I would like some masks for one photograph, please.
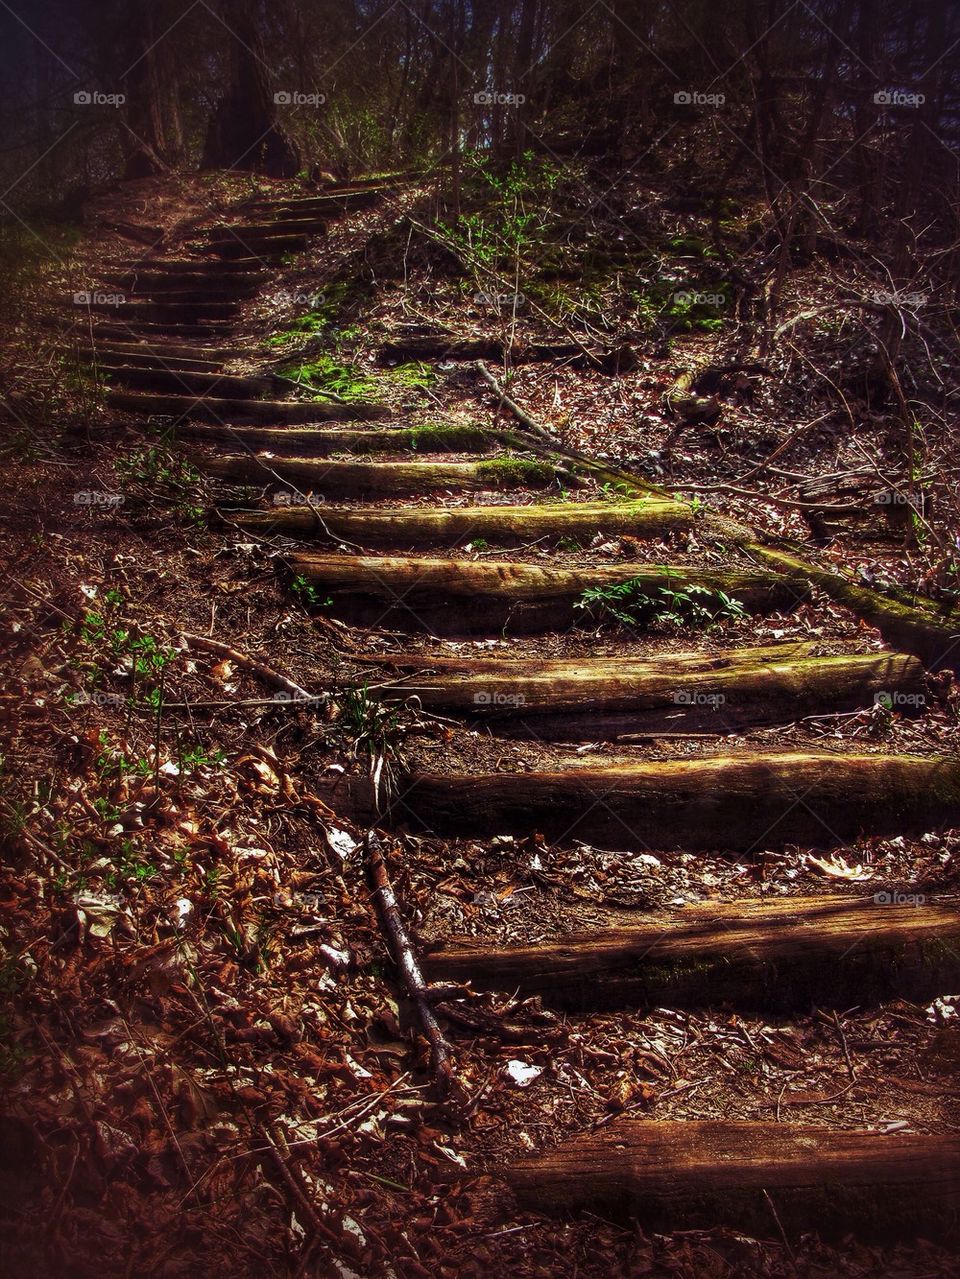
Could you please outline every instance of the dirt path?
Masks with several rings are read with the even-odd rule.
[[[260,200],[202,238],[131,265],[122,332],[107,305],[93,336],[117,412],[172,418],[192,462],[225,485],[218,519],[271,548],[286,586],[316,609],[321,626],[351,626],[351,660],[365,675],[364,705],[441,718],[443,737],[412,735],[389,780],[353,775],[321,795],[341,819],[402,839],[388,862],[421,906],[415,922],[428,978],[447,987],[437,1009],[445,1035],[498,1063],[498,1086],[530,1089],[561,1121],[520,1128],[508,1145],[478,1143],[452,1175],[503,1174],[519,1198],[486,1233],[529,1229],[522,1212],[585,1210],[669,1233],[720,1226],[794,1241],[804,1232],[857,1233],[864,1241],[956,1236],[960,1155],[956,1112],[931,1061],[926,1092],[874,1078],[849,1041],[873,1042],[886,1006],[922,1005],[960,987],[960,920],[953,900],[846,875],[849,843],[934,835],[960,818],[960,762],[919,739],[912,750],[841,730],[895,712],[907,722],[928,708],[927,670],[948,661],[950,630],[924,614],[876,600],[858,616],[859,595],[763,554],[687,503],[558,452],[516,423],[423,432],[374,405],[297,399],[272,375],[234,371],[238,308],[333,220],[376,204],[374,187],[298,199]],[[697,1077],[698,1042],[707,1035],[730,1035],[754,1065],[735,1065],[735,1102]],[[580,1046],[580,1063],[604,1063],[605,1096],[572,1067],[552,1074],[550,1042],[559,1020]],[[828,1036],[842,1075],[805,1091],[804,1050],[813,1025]],[[484,843],[489,860],[474,865],[475,898],[443,894],[445,873],[471,841]],[[632,561],[598,564],[592,550],[623,537],[633,544]],[[776,1079],[757,1064],[771,1044],[787,1071]],[[688,892],[657,883],[688,867]],[[593,871],[568,869],[578,847]],[[662,639],[672,618],[687,641]],[[483,1096],[474,1094],[469,1113],[483,1116]],[[863,616],[893,641],[882,647]],[[485,1241],[496,1266],[510,1259]]]

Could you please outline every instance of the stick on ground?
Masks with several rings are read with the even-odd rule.
[[[455,1089],[456,1083],[449,1057],[449,1051],[431,1005],[429,987],[423,976],[400,913],[377,836],[372,831],[367,834],[364,844],[369,883],[376,911],[391,954],[400,972],[405,988],[414,1004],[425,1036],[430,1045],[432,1067],[437,1089],[442,1097],[448,1097]]]

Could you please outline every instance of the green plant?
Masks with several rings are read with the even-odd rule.
[[[337,727],[339,734],[353,757],[366,757],[377,804],[382,786],[388,795],[395,788],[395,769],[402,759],[399,742],[401,734],[401,716],[399,707],[374,699],[367,685],[345,687],[339,696],[340,714]]]
[[[330,607],[333,603],[332,596],[321,599],[318,591],[301,573],[292,578],[290,589],[298,600],[306,607]]]
[[[659,625],[675,628],[711,629],[724,620],[742,620],[747,614],[743,604],[722,591],[694,584],[676,588],[666,585],[655,586],[650,592],[646,579],[635,577],[612,585],[586,589],[574,606],[601,624],[613,622],[637,628]]]

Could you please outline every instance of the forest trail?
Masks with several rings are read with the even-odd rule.
[[[861,836],[919,835],[960,819],[960,763],[952,757],[864,748],[763,745],[736,735],[872,707],[924,714],[926,671],[948,661],[950,632],[920,612],[875,600],[872,617],[891,643],[868,652],[834,627],[824,584],[768,557],[684,500],[556,449],[507,417],[498,428],[421,432],[374,405],[297,399],[276,375],[226,369],[257,357],[234,332],[237,310],[333,221],[377,203],[377,185],[355,183],[301,198],[258,198],[203,236],[140,259],[111,281],[129,290],[124,307],[99,307],[87,352],[110,383],[109,405],[119,413],[172,420],[181,446],[200,471],[228,485],[215,517],[226,527],[272,544],[284,583],[324,619],[349,626],[356,661],[369,664],[371,700],[442,717],[450,729],[446,749],[397,763],[389,786],[351,777],[324,798],[341,817],[382,829],[492,839],[539,872],[534,837],[633,856],[722,850],[745,863],[794,843],[823,852]],[[695,1008],[716,1021],[748,1009],[806,1016],[812,1005],[832,1016],[899,998],[924,1002],[959,986],[960,924],[954,905],[881,899],[867,887],[838,896],[764,897],[745,879],[741,899],[629,913],[530,942],[488,935],[434,937],[421,960],[430,981],[538,999],[583,1028],[584,1053],[591,1053],[588,1018],[599,1009]],[[662,1120],[640,1113],[640,1095],[629,1095],[610,1122],[553,1144],[548,1133],[502,1153],[498,1169],[526,1207],[635,1215],[651,1229],[681,1230],[718,1222],[739,1230],[855,1229],[870,1238],[956,1235],[960,1194],[960,1141],[953,1135],[867,1131],[768,1119]],[[577,621],[653,620],[668,612],[701,624],[696,644],[651,647],[639,626],[593,657],[565,639]],[[657,539],[694,530],[698,549],[667,562],[591,566],[579,553],[599,538]],[[818,619],[818,640],[727,644],[709,639],[725,619],[789,614],[802,607]],[[440,1007],[453,1042],[473,1015],[453,994]],[[524,768],[502,769],[500,744],[520,741]],[[685,757],[658,757],[658,747],[681,740],[691,747]],[[506,637],[516,638],[506,656],[484,644]]]

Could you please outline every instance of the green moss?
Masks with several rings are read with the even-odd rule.
[[[425,453],[451,451],[479,450],[490,446],[491,440],[489,435],[482,427],[471,425],[428,423],[421,426],[413,426],[410,433],[410,446],[413,450]]]
[[[281,376],[289,378],[306,390],[321,394],[327,393],[349,402],[362,402],[376,397],[377,381],[350,365],[340,362],[328,355],[321,355],[310,361],[286,366],[279,371]]]
[[[480,462],[477,467],[479,477],[493,487],[508,488],[549,483],[554,474],[553,467],[546,463],[515,457],[506,457]]]
[[[431,387],[437,381],[437,376],[434,370],[428,365],[422,362],[410,362],[398,366],[390,370],[384,376],[388,377],[401,385],[409,388],[424,389]]]

